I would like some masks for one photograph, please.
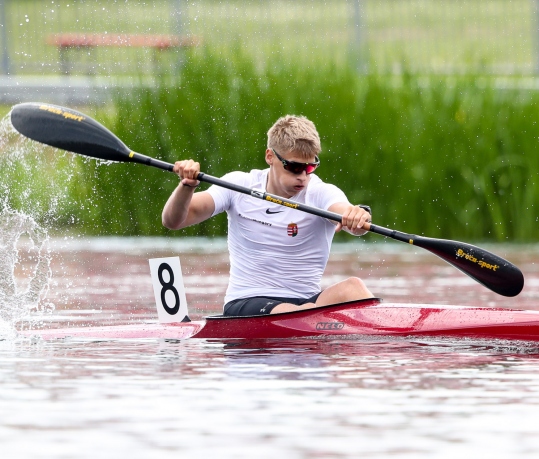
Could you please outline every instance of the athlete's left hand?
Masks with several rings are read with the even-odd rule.
[[[338,223],[336,227],[336,232],[343,230],[355,235],[360,236],[366,233],[368,231],[363,227],[366,223],[370,223],[372,218],[370,213],[364,209],[350,204],[341,205],[337,204],[337,206],[341,207],[338,212],[336,209],[335,211],[342,214],[342,223]],[[329,208],[335,207],[333,205]]]

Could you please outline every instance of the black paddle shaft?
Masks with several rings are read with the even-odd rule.
[[[38,103],[23,103],[13,107],[11,114],[11,121],[16,130],[30,139],[61,149],[87,156],[108,161],[135,162],[169,171],[173,171],[173,165],[132,151],[114,134],[95,120],[77,111],[55,105]],[[503,296],[517,296],[524,286],[524,278],[522,272],[508,261],[490,252],[472,245],[456,241],[429,238],[400,232],[372,224],[367,224],[363,227],[369,231],[428,250],[491,290]],[[303,204],[262,191],[247,188],[201,173],[196,177],[202,181],[252,196],[269,202],[312,214],[338,222],[342,221],[341,215]]]

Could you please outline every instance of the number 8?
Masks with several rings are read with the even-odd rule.
[[[171,315],[175,315],[179,311],[180,305],[180,301],[179,294],[177,290],[174,286],[174,276],[172,268],[166,263],[162,263],[158,269],[158,277],[159,281],[163,287],[161,291],[161,301],[163,306],[167,313]],[[168,306],[166,298],[166,292],[171,290],[174,295],[175,303],[172,308]],[[163,271],[168,271],[170,279],[167,283],[163,278]]]

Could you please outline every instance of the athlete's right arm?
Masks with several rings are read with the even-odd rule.
[[[207,192],[194,193],[196,187],[200,183],[195,179],[200,171],[200,164],[191,160],[175,162],[173,171],[180,177],[180,183],[170,196],[166,203],[162,213],[162,223],[166,228],[175,230],[199,223],[211,217],[215,209],[215,204],[211,195]]]

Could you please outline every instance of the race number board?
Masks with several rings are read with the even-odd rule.
[[[149,259],[150,268],[159,322],[164,323],[173,323],[180,322],[186,318],[188,314],[185,291],[179,257],[163,258]]]

